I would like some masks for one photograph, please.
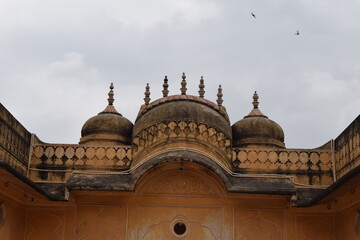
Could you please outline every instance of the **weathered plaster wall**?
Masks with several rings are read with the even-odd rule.
[[[61,240],[73,239],[74,212],[74,207],[58,206],[49,207],[39,206],[32,207],[28,207],[26,210],[26,219],[25,240],[40,240],[44,239]]]
[[[359,167],[360,165],[360,115],[335,139],[335,152],[336,150],[335,158],[335,162],[336,176],[338,180],[349,172]]]
[[[357,204],[352,207],[348,209],[343,211],[336,215],[336,235],[337,239],[356,240],[360,239],[360,204]]]
[[[6,198],[4,190],[0,194],[0,198],[6,208],[4,222],[0,228],[0,240],[74,240],[125,239],[129,240],[142,239],[179,239],[174,234],[173,225],[180,221],[185,224],[188,230],[182,239],[208,239],[261,240],[265,239],[276,240],[332,240],[341,239],[352,240],[359,239],[355,229],[360,229],[359,212],[360,204],[349,204],[351,196],[355,196],[357,189],[349,190],[345,200],[337,196],[335,192],[329,199],[309,208],[294,208],[290,206],[290,196],[263,195],[227,193],[219,177],[205,167],[191,163],[184,164],[179,169],[180,163],[169,163],[157,167],[149,171],[139,181],[134,192],[121,192],[73,191],[69,202],[52,202],[42,198],[31,192],[35,199],[30,201],[20,198],[16,201]],[[335,204],[329,206],[329,201]],[[7,195],[13,193],[8,190]],[[330,199],[338,199],[336,202]]]
[[[16,202],[11,200],[0,194],[0,240],[20,240],[24,239],[25,221],[25,208]]]

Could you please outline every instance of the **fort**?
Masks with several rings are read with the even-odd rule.
[[[199,96],[187,95],[186,77],[183,73],[179,95],[169,95],[167,78],[163,79],[163,98],[151,101],[149,84],[145,89],[144,100],[134,124],[114,108],[114,87],[112,83],[108,96],[108,104],[103,111],[87,120],[82,127],[79,144],[49,144],[42,141],[34,134],[25,129],[5,107],[0,104],[0,240],[36,240],[161,239],[286,240],[332,240],[339,239],[354,240],[360,238],[360,115],[341,133],[318,148],[308,149],[286,148],[284,141],[284,133],[281,126],[260,111],[258,93],[254,93],[252,101],[253,106],[248,115],[231,125],[226,109],[223,105],[221,85],[219,86],[216,103],[206,99],[204,80],[200,79]]]

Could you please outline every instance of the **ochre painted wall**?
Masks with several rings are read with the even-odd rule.
[[[26,216],[25,212],[25,208],[16,202],[0,194],[0,218],[1,216],[0,223],[0,240],[20,240],[24,239],[25,222]]]
[[[356,240],[360,239],[360,213],[359,215],[360,204],[358,204],[354,206],[344,211],[343,211],[336,215],[336,239],[352,240]]]
[[[4,195],[0,195],[0,200],[5,211],[4,222],[0,228],[0,240],[59,240],[140,239],[197,239],[276,240],[345,240],[359,239],[355,231],[355,220],[358,216],[356,204],[342,211],[329,209],[320,205],[309,208],[292,208],[289,204],[289,196],[281,196],[226,193],[223,184],[215,174],[204,167],[194,164],[184,164],[181,171],[177,162],[160,166],[150,171],[139,180],[135,192],[118,192],[72,191],[70,202],[52,202],[42,199],[36,199],[31,202],[19,204]],[[178,238],[174,235],[174,225],[178,222],[182,222],[188,227],[184,237]]]

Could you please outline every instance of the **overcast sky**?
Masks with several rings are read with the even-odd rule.
[[[205,97],[215,102],[218,85],[223,85],[224,103],[232,124],[241,119],[250,112],[253,92],[258,91],[261,111],[271,119],[279,123],[285,133],[285,143],[287,148],[315,148],[338,136],[360,113],[360,0],[265,0],[96,0],[0,0],[0,101],[30,132],[34,133],[43,141],[51,143],[78,143],[82,126],[87,119],[102,111],[106,106],[110,82],[114,82],[115,100],[114,105],[121,114],[133,122],[143,101],[146,82],[150,84],[152,100],[160,98],[164,76],[168,75],[170,94],[179,94],[182,71],[187,74],[188,94],[197,95],[199,80],[204,75],[206,89]],[[294,35],[298,29],[301,35]]]

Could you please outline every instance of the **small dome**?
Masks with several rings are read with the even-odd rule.
[[[254,107],[252,111],[246,116],[241,120],[232,125],[233,143],[233,147],[245,147],[268,146],[285,148],[284,139],[284,133],[280,125],[275,122],[271,120],[261,112],[258,108],[259,103],[256,91],[253,97],[254,101],[253,103]]]
[[[133,124],[119,113],[118,113],[113,105],[114,100],[113,95],[113,84],[111,84],[110,89],[109,96],[108,100],[109,104],[105,109],[97,115],[87,120],[83,126],[81,131],[81,135],[80,144],[91,144],[95,143],[97,144],[116,145],[120,144],[131,145],[131,135]]]

